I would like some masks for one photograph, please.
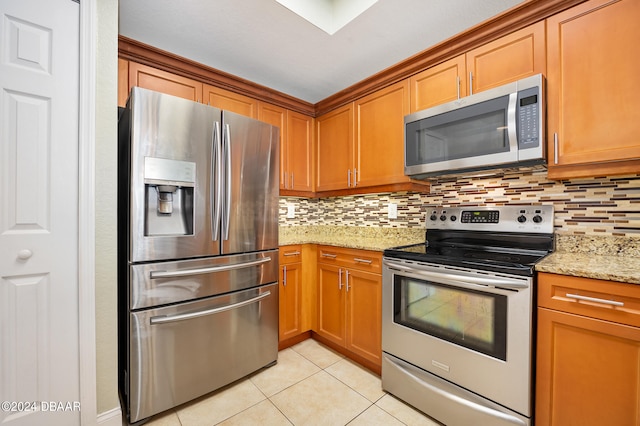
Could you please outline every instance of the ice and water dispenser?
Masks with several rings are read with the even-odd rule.
[[[145,157],[144,166],[145,201],[145,225],[144,230],[145,236],[178,235],[193,235],[194,209],[194,193],[196,177],[196,163],[192,162],[152,157]]]

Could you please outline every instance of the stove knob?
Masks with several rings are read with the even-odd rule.
[[[437,220],[437,216],[434,214],[433,213],[430,217],[430,220],[433,221]]]
[[[457,218],[455,215],[451,215],[450,218],[450,220],[454,222],[455,220],[456,222]]]
[[[533,218],[533,222],[536,223],[540,223],[544,220],[543,219],[540,215],[535,215]]]
[[[517,219],[517,220],[519,223],[523,223],[526,222],[527,218],[523,215],[520,215]]]
[[[441,221],[446,221],[447,218],[446,215],[441,215],[440,218]]]

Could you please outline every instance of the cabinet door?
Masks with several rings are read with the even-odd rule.
[[[253,118],[257,118],[257,101],[249,97],[210,85],[205,84],[203,87],[204,99],[203,103],[225,110]]]
[[[258,109],[258,119],[262,121],[279,127],[280,131],[280,189],[287,189],[288,183],[287,158],[287,148],[286,144],[287,136],[287,128],[286,124],[287,118],[287,110],[281,107],[264,103],[260,103]]]
[[[312,130],[313,120],[311,117],[291,111],[287,111],[287,157],[288,185],[290,190],[313,191],[312,174]]]
[[[343,279],[346,270],[337,266],[318,263],[318,334],[326,338],[339,345],[344,347],[346,343],[345,334],[346,330],[345,323],[345,293]]]
[[[536,425],[564,425],[596,426],[605,425],[628,426],[637,425],[640,417],[640,328],[600,320],[538,307],[538,328],[536,386]]]
[[[136,86],[176,96],[194,101],[202,101],[202,83],[177,75],[134,62],[129,62],[129,93],[132,87]]]
[[[465,56],[461,55],[427,69],[409,78],[410,84],[411,113],[425,109],[450,101],[455,100],[467,94],[467,84],[465,60]]]
[[[356,126],[356,162],[352,176],[352,186],[368,186],[408,182],[409,178],[404,175],[404,117],[409,111],[409,82],[405,80],[380,90],[355,102]]]
[[[640,56],[635,52],[640,44],[640,2],[633,0],[610,1],[606,0],[591,0],[547,19],[548,43],[547,106],[548,110],[549,178],[564,178],[622,173],[636,173],[640,168],[640,109],[638,105],[635,85],[640,67]],[[553,143],[557,134],[557,148]]]
[[[316,191],[321,191],[348,188],[351,180],[353,151],[353,104],[350,104],[316,118]]]
[[[128,82],[129,76],[129,61],[119,58],[118,61],[118,107],[125,107],[127,101],[129,96],[129,91],[130,91]]]
[[[302,263],[293,263],[281,266],[281,274],[279,294],[279,340],[282,341],[295,336],[301,333],[302,281],[301,283],[302,269]]]
[[[381,275],[372,273],[349,269],[346,273],[345,280],[347,295],[347,307],[346,311],[347,321],[347,349],[381,366],[381,294],[382,280]]]
[[[541,21],[470,51],[466,55],[466,62],[467,72],[471,74],[469,94],[475,93],[505,84],[525,77],[546,72],[545,29],[545,23]]]

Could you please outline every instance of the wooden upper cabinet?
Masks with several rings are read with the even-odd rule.
[[[203,84],[204,99],[203,103],[225,110],[253,118],[258,118],[258,103],[255,99],[210,85]]]
[[[279,136],[280,140],[280,189],[286,189],[286,185],[288,177],[287,172],[287,154],[286,143],[287,131],[286,120],[287,110],[281,107],[261,102],[258,106],[258,120],[277,126],[280,130]]]
[[[353,167],[352,186],[370,186],[406,182],[410,179],[404,175],[404,116],[409,113],[409,82],[404,80],[355,101],[355,116],[356,136],[355,143],[356,161]]]
[[[640,2],[636,0],[590,0],[547,19],[548,52],[547,99],[549,170],[548,174],[551,179],[630,173],[637,173],[640,168],[640,112],[634,87],[640,67],[640,56],[634,52],[640,44]]]
[[[465,55],[461,55],[427,69],[409,78],[410,90],[411,113],[426,109],[444,103],[455,100],[467,94],[467,85],[465,59]]]
[[[288,188],[295,191],[313,191],[313,161],[312,157],[313,149],[313,118],[297,112],[287,111],[287,123],[286,152],[287,156]]]
[[[118,107],[125,107],[127,101],[129,96],[130,90],[128,83],[129,75],[129,61],[119,58],[118,59]]]
[[[351,169],[353,154],[353,102],[316,118],[316,191],[322,191],[348,188],[353,171]]]
[[[472,50],[466,53],[467,76],[471,81],[468,94],[472,94],[540,73],[544,74],[546,70],[545,27],[544,20],[534,24]]]
[[[195,101],[202,101],[202,90],[203,86],[200,82],[134,62],[129,62],[129,80],[128,84],[130,92],[132,87],[136,86],[176,96]]]
[[[546,70],[545,23],[541,21],[481,46],[468,52],[436,65],[410,77],[411,105],[412,113],[511,82],[539,73],[544,74]]]

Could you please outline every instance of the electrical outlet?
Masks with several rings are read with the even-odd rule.
[[[288,204],[287,205],[287,212],[286,217],[289,218],[295,218],[295,205],[290,203]]]
[[[389,203],[388,206],[388,218],[391,219],[397,219],[397,204],[393,203]]]

